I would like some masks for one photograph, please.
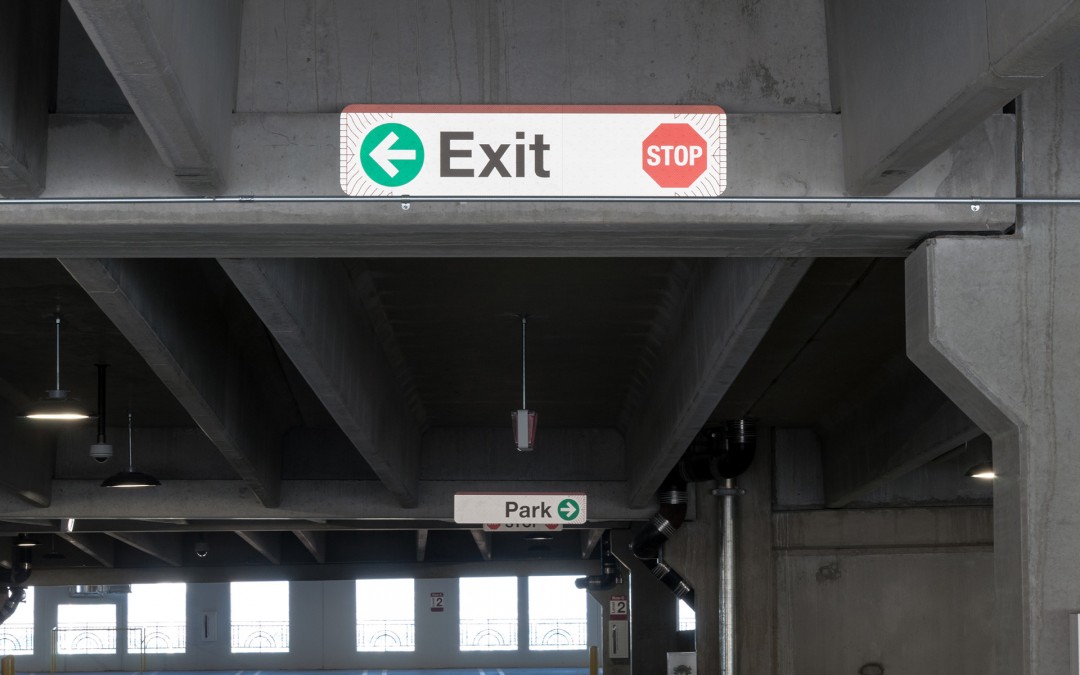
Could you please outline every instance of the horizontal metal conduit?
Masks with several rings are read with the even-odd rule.
[[[413,203],[635,203],[680,204],[782,204],[805,205],[965,205],[977,212],[982,205],[1047,206],[1080,206],[1080,197],[1051,198],[1031,197],[980,197],[958,198],[924,197],[780,197],[758,196],[706,197],[580,196],[474,196],[466,197],[444,196],[374,196],[360,197],[338,196],[275,196],[237,195],[231,196],[96,197],[58,197],[52,198],[0,199],[0,205],[39,206],[74,205],[171,204],[186,205],[211,204],[284,203],[396,203],[404,205]]]

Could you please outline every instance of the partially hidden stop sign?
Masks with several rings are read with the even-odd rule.
[[[718,106],[498,106],[352,105],[341,113],[340,174],[342,189],[351,196],[522,196],[719,196],[727,186],[727,145],[726,114]]]

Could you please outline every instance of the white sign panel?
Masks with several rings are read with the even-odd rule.
[[[471,524],[499,523],[576,525],[586,523],[587,499],[585,493],[459,493],[454,495],[454,519],[456,523]]]
[[[340,117],[340,180],[343,191],[350,196],[520,196],[525,197],[718,196],[727,188],[726,115],[719,106],[486,106],[348,105]]]

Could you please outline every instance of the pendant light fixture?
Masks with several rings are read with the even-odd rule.
[[[133,464],[132,433],[132,413],[128,412],[129,461],[127,469],[117,473],[101,482],[101,487],[120,488],[132,488],[155,487],[162,485],[159,480],[148,474],[136,471]]]
[[[32,548],[37,546],[38,542],[30,537],[23,533],[21,533],[15,538],[14,545],[18,548]]]
[[[58,307],[55,318],[56,389],[46,390],[46,395],[27,411],[24,417],[37,420],[64,421],[75,421],[87,419],[91,416],[86,409],[81,406],[77,400],[68,398],[68,391],[61,389],[60,380],[60,326],[61,320]]]
[[[521,314],[521,362],[522,400],[520,409],[511,413],[515,444],[518,451],[531,451],[534,447],[537,424],[537,413],[527,409],[526,400],[526,330],[527,314]]]

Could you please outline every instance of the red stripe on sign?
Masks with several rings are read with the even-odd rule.
[[[709,105],[638,105],[445,105],[407,104],[351,104],[342,109],[342,113],[500,113],[596,114],[725,114],[721,106]]]

